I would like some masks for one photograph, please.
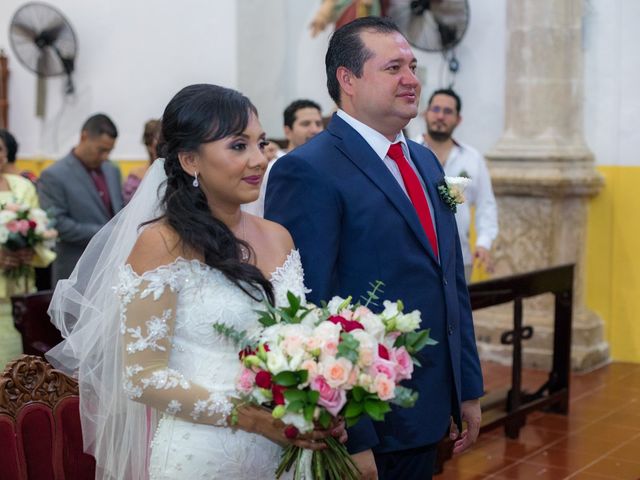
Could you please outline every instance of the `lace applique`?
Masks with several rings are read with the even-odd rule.
[[[125,374],[123,380],[123,390],[126,395],[131,399],[141,398],[143,391],[141,387],[134,384],[131,379],[132,377],[143,370],[143,367],[137,364],[132,365],[125,366]]]
[[[142,378],[140,381],[143,389],[150,387],[158,389],[171,389],[179,386],[186,390],[190,388],[190,384],[180,372],[172,369],[161,369],[153,372],[150,377]]]
[[[221,419],[215,422],[216,426],[227,426],[227,419],[231,414],[233,410],[233,404],[228,399],[228,398],[220,393],[211,393],[207,400],[199,400],[195,402],[193,410],[191,413],[191,417],[196,420],[205,412],[207,416],[220,415]]]
[[[302,298],[303,303],[306,299],[306,294],[311,291],[304,286],[304,274],[302,266],[300,254],[298,250],[292,250],[282,266],[278,267],[271,275],[271,282],[274,287],[276,305],[283,305],[287,303],[286,293],[289,291]]]
[[[169,414],[174,415],[180,412],[181,410],[182,405],[179,401],[175,400],[171,400],[168,405],[166,412]]]
[[[154,316],[149,320],[145,322],[147,329],[146,336],[142,336],[141,327],[131,328],[125,329],[136,341],[127,344],[126,351],[130,354],[148,349],[155,351],[166,351],[165,347],[156,343],[167,337],[169,328],[167,322],[170,318],[172,313],[171,309],[166,309],[163,313],[161,317]]]
[[[113,289],[120,298],[123,305],[129,304],[137,292],[142,282],[142,278],[136,275],[133,271],[130,265],[126,265],[120,270],[119,277],[119,285],[113,288]]]

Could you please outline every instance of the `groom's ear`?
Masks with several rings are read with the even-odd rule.
[[[355,75],[347,68],[343,66],[339,66],[336,71],[336,77],[342,91],[344,91],[346,95],[351,96],[353,93],[353,82]]]
[[[194,176],[195,172],[199,171],[198,166],[198,156],[196,152],[178,152],[178,159],[182,168],[185,172],[191,176]]]

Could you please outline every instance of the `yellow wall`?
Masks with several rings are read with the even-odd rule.
[[[19,170],[27,170],[32,172],[39,176],[42,170],[52,164],[55,160],[47,158],[25,159],[18,158],[16,163]],[[115,162],[120,168],[123,180],[127,177],[131,169],[142,165],[147,160],[116,160]]]
[[[606,338],[610,344],[612,360],[640,362],[640,166],[626,167],[600,166],[599,170],[605,178],[605,186],[598,196],[590,201],[587,238],[585,291],[587,306],[600,315],[604,321]],[[37,174],[52,163],[52,159],[18,159],[18,169],[32,171]],[[124,179],[132,168],[142,165],[145,160],[125,160],[116,162],[120,167]],[[473,280],[487,279],[487,274],[481,271],[474,271]]]
[[[640,166],[616,167],[610,165],[597,168],[605,178],[605,186],[599,195],[590,201],[587,246],[585,294],[587,306],[604,318],[606,337],[610,345],[612,359],[620,361],[640,362]]]

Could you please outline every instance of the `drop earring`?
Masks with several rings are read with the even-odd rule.
[[[198,175],[197,170],[194,175],[194,179],[192,183],[193,187],[198,188],[199,186]]]

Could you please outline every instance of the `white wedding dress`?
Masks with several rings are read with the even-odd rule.
[[[231,398],[236,396],[235,384],[240,371],[238,348],[228,339],[214,331],[213,324],[219,322],[250,332],[259,326],[255,309],[264,309],[221,273],[198,261],[180,259],[138,276],[128,264],[121,268],[117,292],[121,302],[120,327],[125,353],[124,390],[129,397],[164,412],[152,439],[148,473],[150,479],[185,479],[190,480],[219,479],[238,480],[242,479],[273,478],[282,448],[264,437],[227,426],[226,419],[232,409]],[[304,298],[305,291],[302,268],[298,251],[294,250],[271,277],[277,304],[283,304],[288,290]]]

